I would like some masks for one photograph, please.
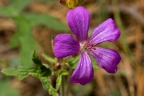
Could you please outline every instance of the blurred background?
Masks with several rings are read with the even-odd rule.
[[[144,66],[144,0],[86,0],[82,5],[89,11],[91,15],[90,28],[90,33],[98,25],[102,22],[108,18],[112,18],[116,21],[117,26],[121,31],[121,36],[116,42],[108,43],[101,44],[101,46],[117,50],[120,54],[122,58],[121,62],[118,66],[118,70],[116,74],[112,75],[107,73],[102,69],[95,70],[95,77],[91,82],[84,86],[77,84],[71,84],[70,80],[66,84],[67,96],[144,96],[144,74],[143,70]],[[52,48],[51,43],[52,38],[61,33],[70,33],[66,20],[66,14],[69,9],[59,3],[58,0],[0,0],[0,71],[4,68],[14,67],[22,65],[26,67],[31,67],[32,63],[31,57],[34,49],[41,55],[43,53],[53,56]],[[19,81],[17,77],[8,77],[1,73],[0,74],[0,96],[50,96],[42,87],[41,82],[37,79],[31,76],[28,77],[21,81]],[[43,62],[47,63],[42,57]]]

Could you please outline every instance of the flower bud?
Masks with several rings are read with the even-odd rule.
[[[85,0],[59,0],[60,3],[69,8],[73,8],[78,6]]]

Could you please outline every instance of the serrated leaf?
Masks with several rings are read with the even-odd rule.
[[[33,69],[19,68],[6,68],[8,69],[3,69],[2,72],[3,73],[9,76],[17,76],[19,80],[21,80],[28,76],[30,72],[31,73],[35,70]]]
[[[41,78],[41,77],[47,77],[51,75],[52,72],[51,72],[51,69],[49,67],[46,67],[46,65],[42,64],[42,62],[41,61],[37,54],[36,54],[36,51],[34,51],[32,59],[34,63],[36,64],[36,66],[38,68],[39,72],[37,72],[38,74],[34,74],[37,75],[38,78]],[[36,72],[35,73],[36,73]]]
[[[25,78],[26,77],[31,74],[32,75],[35,77],[39,78],[48,77],[50,76],[52,72],[51,71],[50,69],[45,67],[45,66],[42,65],[41,67],[37,67],[27,68],[11,68],[3,69],[2,72],[3,73],[9,76],[17,76],[19,80],[21,80]]]
[[[55,18],[47,14],[41,14],[27,13],[23,13],[22,16],[23,16],[28,20],[31,22],[32,26],[39,24],[43,24],[44,25],[52,28],[58,30],[64,31],[68,31],[70,29],[68,27],[59,21]]]
[[[18,76],[19,74],[20,73],[16,71],[18,70],[14,68],[9,68],[7,69],[3,69],[1,72],[7,75],[12,76]]]
[[[36,51],[34,51],[32,58],[33,62],[38,66],[42,66],[42,62],[41,61],[36,53]]]
[[[40,78],[40,79],[45,90],[48,90],[49,94],[53,96],[58,96],[58,94],[56,90],[56,89],[53,88],[50,82],[49,80],[48,82],[48,78],[44,77],[46,78]]]
[[[45,67],[46,66],[42,66],[40,67],[41,73],[42,78],[43,77],[47,77],[51,75],[51,73],[52,73],[50,69]]]

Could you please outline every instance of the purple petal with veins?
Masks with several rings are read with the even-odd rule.
[[[87,39],[88,35],[89,24],[90,18],[90,14],[89,13],[84,7],[80,6],[78,7],[77,7],[68,11],[67,16],[67,18],[68,24],[73,33],[76,35],[78,41],[83,41]]]
[[[114,41],[118,39],[120,35],[120,31],[116,26],[115,22],[110,18],[108,19],[101,24],[93,30],[93,32],[90,37],[89,40],[90,41],[91,41],[97,44],[107,41],[111,41],[110,42]]]
[[[118,65],[121,59],[121,58],[118,52],[114,51],[116,50],[108,49],[104,48],[96,47],[95,51],[94,49],[92,49],[91,53],[94,57],[98,64],[100,66],[104,69],[109,73],[116,73],[117,69],[117,65]]]
[[[79,43],[69,34],[59,34],[61,35],[57,35],[54,40],[54,54],[57,58],[61,58],[75,54],[79,51],[80,47]]]
[[[83,85],[84,85],[91,81],[92,80],[94,75],[93,76],[94,73],[93,72],[92,63],[90,58],[88,54],[86,53],[88,52],[82,52],[81,55],[80,59],[76,68],[73,73],[71,77],[71,82],[75,83],[79,83]]]

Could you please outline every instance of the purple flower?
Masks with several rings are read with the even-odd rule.
[[[117,66],[121,59],[119,53],[114,50],[105,48],[98,47],[97,45],[103,42],[109,41],[112,42],[118,39],[120,35],[120,31],[116,26],[115,22],[110,18],[105,21],[93,30],[93,31],[90,37],[88,39],[88,31],[89,27],[90,15],[89,13],[84,7],[80,6],[73,9],[69,10],[67,14],[67,18],[68,24],[70,28],[75,35],[76,36],[76,40],[69,34],[61,34],[56,36],[54,40],[54,55],[58,58],[62,58],[68,56],[73,55],[77,53],[80,53],[80,59],[76,68],[73,73],[71,77],[71,81],[74,83],[79,83],[83,85],[87,83],[92,80],[94,75],[93,70],[92,63],[89,55],[92,55],[95,59],[97,61],[98,65],[104,69],[109,73],[115,73],[117,70]]]

